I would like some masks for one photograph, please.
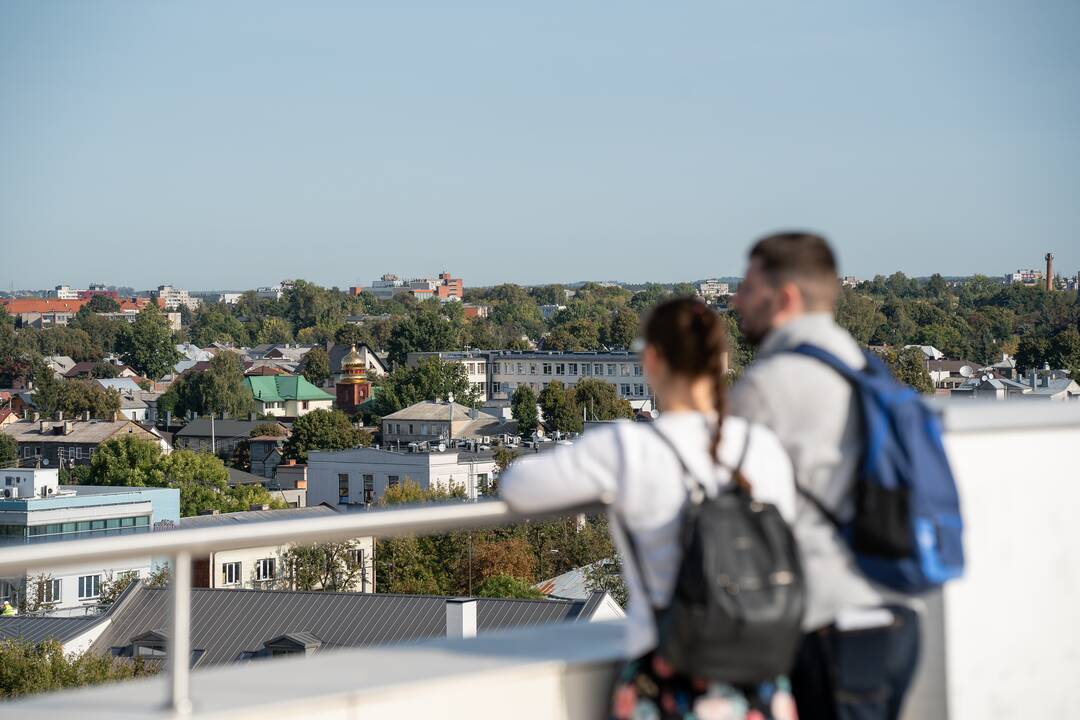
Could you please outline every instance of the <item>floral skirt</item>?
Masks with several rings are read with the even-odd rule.
[[[619,675],[614,689],[610,714],[611,720],[798,720],[789,681],[782,677],[773,682],[767,682],[754,686],[740,686],[679,675],[663,660],[652,652],[625,665]]]

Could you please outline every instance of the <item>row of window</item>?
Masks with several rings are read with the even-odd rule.
[[[617,385],[618,395],[624,398],[641,398],[646,397],[651,394],[651,389],[647,385],[640,383],[631,384],[629,383],[622,383]],[[504,392],[508,394],[512,394],[515,388],[524,385],[536,391],[542,391],[546,384],[541,382],[509,383],[493,382],[492,387],[493,394],[498,394]],[[575,384],[568,384],[565,386],[569,389],[575,388]]]
[[[90,459],[97,448],[93,447],[71,446],[66,448],[62,446],[57,451],[58,458],[62,460],[66,458],[77,459]],[[24,459],[35,458],[40,458],[42,455],[42,446],[32,446],[24,445],[21,454]]]
[[[399,423],[386,423],[383,428],[387,434],[402,434],[404,427],[407,435],[434,436],[441,435],[446,433],[446,426],[441,424],[434,424],[420,423],[416,424],[412,423],[403,424]]]
[[[374,490],[374,475],[370,474],[363,474],[363,495],[365,504],[372,504],[374,501],[375,488]],[[338,473],[339,493],[339,503],[348,503],[350,498],[349,476],[348,473]],[[396,487],[399,483],[399,476],[395,475],[388,475],[388,487]]]
[[[39,536],[100,531],[133,528],[143,528],[149,526],[150,516],[142,515],[137,516],[47,524],[26,527],[20,526],[0,526],[7,528],[6,532],[0,534],[20,534],[19,532],[10,530],[10,528],[23,528],[26,536],[35,537]]]
[[[278,577],[278,567],[276,558],[262,558],[255,561],[253,580],[257,582],[269,581]],[[243,581],[243,564],[239,561],[222,563],[222,586],[240,585]],[[365,553],[363,549],[354,549],[352,553],[352,560],[362,571],[362,584],[366,590],[366,578]]]
[[[486,362],[468,362],[465,363],[468,374],[482,374],[486,372]]]
[[[531,362],[495,362],[494,367],[495,374],[527,374],[534,375],[538,374],[562,376],[624,376],[642,376],[644,372],[640,363],[623,363]]]
[[[29,593],[40,593],[39,601],[45,603],[59,603],[62,599],[62,579],[50,579],[35,583],[31,580]],[[79,600],[92,600],[100,598],[102,578],[102,574],[83,575],[77,578]],[[18,587],[10,581],[0,581],[0,601],[7,600],[17,605],[18,593]],[[138,572],[132,571],[133,576]]]

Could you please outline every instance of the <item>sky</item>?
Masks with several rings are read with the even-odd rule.
[[[446,269],[470,285],[612,280],[669,282],[740,274],[751,241],[779,228],[819,230],[834,243],[844,274],[967,275],[1041,266],[1048,250],[1062,273],[1080,268],[1080,2],[1052,1],[783,2],[364,2],[4,0],[0,5],[0,287],[17,289],[100,283],[147,288],[169,283],[194,290],[245,289],[297,277],[332,286],[367,284],[384,273],[428,277]]]

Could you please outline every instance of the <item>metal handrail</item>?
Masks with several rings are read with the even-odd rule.
[[[189,715],[192,709],[190,693],[190,602],[192,557],[225,550],[294,543],[314,543],[371,536],[381,538],[500,526],[533,519],[604,511],[603,505],[593,504],[526,516],[513,511],[504,501],[487,500],[478,502],[437,503],[344,513],[340,515],[258,521],[225,526],[169,530],[141,534],[52,542],[5,548],[0,556],[0,576],[52,564],[71,564],[146,556],[171,556],[174,571],[170,584],[172,596],[168,649],[169,697],[162,709],[178,715]]]

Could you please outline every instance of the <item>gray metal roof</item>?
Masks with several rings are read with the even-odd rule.
[[[214,419],[214,434],[217,439],[221,439],[241,437],[245,438],[249,436],[252,429],[261,424],[273,423],[275,421],[269,420]],[[190,421],[180,430],[176,433],[176,437],[190,437],[211,438],[211,424],[208,418],[199,418]]]
[[[79,616],[71,617],[18,615],[13,617],[0,617],[0,640],[19,638],[32,643],[37,643],[50,639],[55,639],[63,643],[75,638],[106,619],[106,615]]]
[[[266,642],[287,635],[298,637],[313,636],[321,641],[321,648],[377,646],[446,636],[446,597],[382,594],[219,589],[193,589],[191,603],[192,631],[191,648],[201,652],[199,667],[235,662],[246,653],[261,652]],[[587,621],[600,603],[587,601],[492,599],[477,599],[478,633],[485,633],[505,628],[570,621]],[[171,597],[167,589],[149,588],[140,582],[133,585],[125,603],[112,612],[112,621],[93,645],[94,652],[106,654],[114,647],[128,647],[132,639],[147,631],[166,627]]]
[[[180,529],[238,524],[271,520],[277,520],[301,518],[320,516],[334,516],[339,514],[337,510],[325,505],[316,505],[308,507],[273,510],[259,510],[181,517],[180,522]]]

